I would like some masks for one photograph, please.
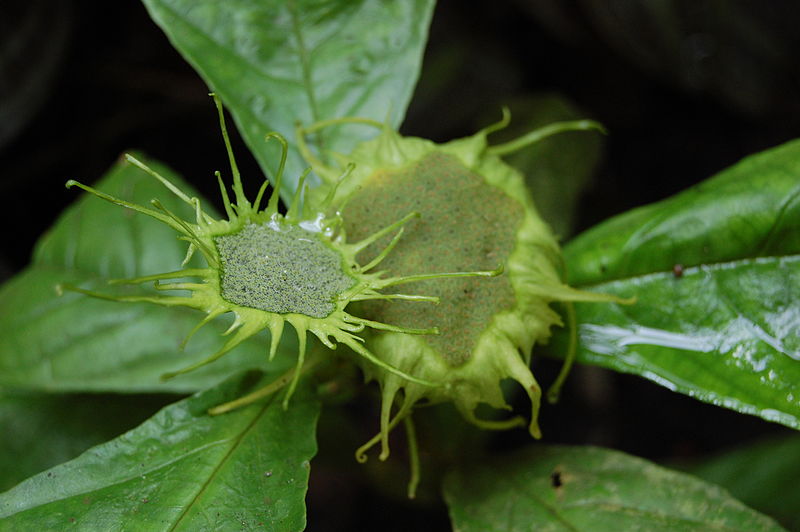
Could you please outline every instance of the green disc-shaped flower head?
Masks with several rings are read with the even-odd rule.
[[[503,429],[526,424],[521,416],[499,421],[479,418],[474,411],[482,403],[498,409],[509,409],[499,383],[508,378],[520,384],[531,400],[530,434],[540,437],[537,415],[542,392],[529,367],[533,344],[546,341],[553,325],[562,325],[562,318],[549,306],[554,302],[587,301],[618,301],[614,297],[574,290],[562,282],[561,253],[555,237],[537,212],[521,175],[499,157],[558,131],[600,127],[589,120],[555,124],[507,144],[489,147],[486,136],[509,122],[507,112],[502,122],[470,137],[441,144],[418,138],[407,138],[378,123],[360,119],[321,122],[298,131],[299,139],[329,125],[350,122],[372,124],[382,131],[375,139],[362,143],[349,155],[328,154],[345,165],[356,165],[351,177],[335,193],[346,205],[343,211],[348,236],[361,239],[389,221],[396,212],[418,211],[422,216],[406,225],[407,234],[381,266],[393,272],[485,270],[505,265],[504,274],[491,279],[426,280],[408,287],[440,298],[440,305],[424,306],[373,301],[361,305],[359,312],[370,319],[410,327],[432,324],[440,328],[439,336],[411,336],[378,330],[367,339],[373,353],[385,363],[419,379],[440,383],[438,387],[426,387],[372,365],[363,365],[367,375],[380,383],[382,395],[381,432],[356,453],[360,461],[365,459],[364,451],[381,441],[383,459],[388,455],[387,433],[421,401],[452,401],[466,419],[483,428]],[[324,179],[333,184],[338,170],[324,165],[303,141],[300,149]],[[386,243],[378,240],[375,247],[362,250],[366,261]]]
[[[424,335],[438,333],[435,327],[405,327],[355,316],[346,309],[351,302],[377,300],[403,300],[427,304],[438,301],[435,297],[382,292],[386,288],[438,275],[390,276],[376,269],[400,241],[405,225],[418,215],[410,210],[400,214],[385,226],[353,242],[346,240],[335,187],[325,198],[303,198],[305,173],[286,214],[278,210],[280,181],[287,153],[286,140],[273,132],[266,137],[281,142],[283,149],[274,189],[263,209],[261,205],[268,182],[264,181],[253,203],[245,196],[240,175],[231,151],[219,101],[215,98],[233,177],[233,201],[218,172],[217,176],[227,218],[217,220],[204,211],[198,198],[190,197],[146,165],[129,155],[127,159],[162,183],[168,190],[193,208],[195,217],[186,221],[168,210],[157,200],[152,201],[153,208],[133,204],[74,181],[68,182],[111,202],[150,216],[173,228],[189,247],[182,266],[174,271],[111,282],[133,284],[152,282],[159,291],[157,295],[109,295],[70,286],[62,287],[94,296],[121,301],[154,303],[166,306],[185,306],[205,312],[205,316],[190,334],[217,317],[230,312],[235,318],[226,333],[229,337],[222,347],[206,359],[164,376],[169,378],[215,361],[252,336],[266,329],[271,333],[270,359],[275,356],[285,324],[289,323],[298,333],[299,347],[296,367],[274,384],[229,404],[213,409],[215,414],[252,401],[289,382],[284,406],[294,390],[305,363],[307,333],[311,334],[332,350],[339,343],[346,345],[370,363],[406,382],[429,388],[438,384],[399,369],[372,354],[359,335],[366,327],[402,334]],[[389,238],[382,250],[366,263],[359,263],[356,255],[385,237]],[[198,251],[205,260],[205,268],[187,268],[188,261]],[[492,276],[498,272],[479,272],[446,274],[450,276]],[[345,185],[353,167],[348,166],[339,181]]]

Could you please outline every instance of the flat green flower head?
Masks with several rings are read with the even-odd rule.
[[[398,212],[411,211],[424,213],[421,218],[409,222],[405,237],[382,265],[390,271],[453,271],[461,269],[492,269],[507,262],[514,248],[516,232],[522,222],[524,213],[522,205],[496,187],[490,185],[479,175],[464,167],[458,159],[445,153],[432,152],[407,168],[375,172],[347,204],[345,211],[349,237],[360,238],[392,215],[385,207],[388,199]],[[426,340],[449,366],[458,367],[469,361],[483,326],[496,314],[514,307],[516,301],[509,275],[502,275],[491,279],[468,278],[426,283],[425,288],[440,299],[439,305],[414,305],[401,302],[389,305],[382,302],[373,302],[363,305],[363,313],[374,319],[414,327],[424,323],[435,324],[441,333]],[[374,250],[366,249],[364,255]]]
[[[312,232],[292,224],[271,222],[266,224],[249,223],[235,233],[217,236],[213,239],[220,256],[221,297],[235,304],[280,314],[301,314],[316,318],[325,318],[335,312],[337,298],[355,285],[357,280],[342,268],[343,257],[334,249],[325,245]]]

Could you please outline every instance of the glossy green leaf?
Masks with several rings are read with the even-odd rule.
[[[800,316],[800,146],[799,140],[746,159],[705,182],[674,197],[616,217],[578,237],[564,249],[571,285],[638,299],[634,305],[577,304],[580,361],[643,376],[679,392],[716,404],[800,429]]]
[[[0,423],[4,437],[0,439],[0,491],[5,491],[28,477],[73,458],[93,446],[104,442],[138,425],[167,403],[167,398],[174,400],[174,396],[152,395],[108,395],[84,394],[78,395],[23,393],[0,390]]]
[[[264,382],[251,374],[167,407],[137,428],[70,461],[31,478],[0,496],[0,530],[60,530],[72,527],[81,530],[237,530],[241,529],[302,530],[305,525],[305,496],[309,472],[309,461],[316,452],[315,433],[318,404],[303,393],[296,394],[287,411],[274,396],[270,400],[215,417],[205,414],[208,408],[241,395]]]
[[[796,482],[800,476],[800,436],[795,434],[787,436],[769,438],[755,443],[739,447],[688,468],[687,471],[705,480],[722,486],[746,504],[777,519],[790,530],[800,530],[800,491]]]
[[[671,272],[677,263],[687,267],[762,257],[797,255],[800,250],[800,140],[796,140],[747,158],[703,182],[669,199],[634,209],[602,223],[569,242],[564,250],[571,284],[583,286],[658,272]]]
[[[101,300],[70,292],[58,297],[55,288],[58,283],[72,283],[102,291],[111,291],[106,280],[178,270],[186,250],[186,243],[179,240],[174,230],[153,219],[85,194],[78,202],[64,213],[53,228],[38,243],[31,266],[0,288],[0,385],[46,390],[163,391],[187,392],[210,386],[235,371],[264,364],[269,337],[260,337],[243,345],[216,363],[165,382],[158,380],[161,374],[181,368],[214,352],[224,340],[220,335],[230,323],[224,317],[197,332],[183,352],[179,347],[186,335],[202,318],[202,313],[185,308],[164,308],[148,303],[119,303]],[[135,167],[121,163],[96,185],[99,190],[144,205],[156,197],[170,210],[192,219],[193,212],[154,179]],[[192,189],[166,168],[152,165],[189,194]],[[71,190],[63,193],[79,196],[78,192]]]
[[[370,118],[397,127],[402,120],[418,76],[433,5],[433,0],[351,1],[285,0],[240,0],[221,2],[213,0],[143,0],[151,15],[178,49],[222,99],[233,115],[243,136],[266,174],[273,175],[278,159],[277,145],[264,143],[265,133],[277,131],[293,142],[296,122],[306,125],[325,119],[357,116]],[[310,139],[320,148],[349,153],[356,143],[376,135],[372,127],[348,126],[345,136],[339,128],[322,131]],[[297,185],[299,175],[306,166],[292,142],[282,192],[285,198],[290,197]]]
[[[444,492],[455,531],[463,532],[509,532],[539,530],[558,531],[616,532],[621,530],[676,531],[700,531],[719,530],[749,532],[782,530],[775,522],[738,502],[722,489],[685,474],[677,473],[624,453],[599,448],[537,445],[523,452],[507,456],[500,460],[453,472],[445,479]]]

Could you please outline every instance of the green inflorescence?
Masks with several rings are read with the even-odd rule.
[[[436,308],[413,308],[405,304],[387,305],[373,300],[360,306],[359,314],[411,327],[420,323],[435,323],[443,333],[436,337],[412,337],[378,330],[367,337],[372,350],[382,360],[415,376],[446,384],[435,388],[424,388],[364,365],[365,374],[379,382],[382,396],[380,432],[356,452],[357,459],[364,462],[368,450],[380,442],[382,460],[389,456],[388,433],[401,422],[407,424],[415,405],[451,401],[467,420],[480,427],[497,431],[527,424],[521,415],[503,419],[477,417],[479,404],[502,410],[511,410],[501,382],[515,380],[530,398],[531,412],[528,428],[532,437],[542,437],[537,419],[542,392],[530,369],[532,346],[547,341],[552,326],[563,324],[561,317],[550,305],[555,302],[587,301],[631,303],[614,296],[576,290],[563,283],[561,255],[556,239],[533,205],[522,176],[499,158],[560,131],[602,129],[591,120],[553,124],[505,144],[490,147],[486,136],[508,124],[510,117],[506,111],[502,121],[469,137],[441,144],[414,137],[405,137],[383,124],[366,119],[330,119],[300,129],[298,135],[300,151],[331,186],[339,170],[323,164],[304,141],[305,135],[350,122],[378,127],[380,134],[346,154],[336,154],[328,159],[356,165],[353,177],[337,191],[345,206],[343,213],[348,234],[362,236],[385,222],[390,211],[408,209],[423,213],[408,226],[409,234],[384,263],[394,271],[432,271],[479,268],[504,263],[506,275],[476,283],[467,278],[445,283],[436,280],[408,287],[438,296],[442,303]],[[571,364],[574,349],[569,349],[563,369],[550,391],[554,398]],[[365,250],[367,257],[376,250]]]
[[[382,460],[389,456],[388,433],[401,422],[407,427],[412,472],[408,494],[412,495],[420,474],[411,414],[416,403],[451,401],[466,419],[485,429],[504,429],[526,424],[521,416],[503,420],[479,419],[475,412],[479,404],[509,409],[500,382],[511,378],[522,386],[531,401],[530,433],[540,438],[537,417],[541,390],[529,368],[531,347],[548,338],[551,325],[561,324],[561,317],[548,306],[555,301],[621,301],[615,297],[575,291],[559,279],[559,248],[548,227],[537,214],[519,176],[498,157],[560,130],[597,128],[596,123],[582,122],[553,125],[501,146],[489,147],[485,136],[507,123],[507,119],[468,138],[442,145],[402,136],[368,119],[333,119],[298,129],[298,147],[326,185],[310,192],[304,187],[305,172],[285,215],[278,211],[280,183],[289,145],[275,132],[266,136],[281,143],[283,150],[272,193],[263,209],[259,207],[268,184],[265,180],[253,202],[246,197],[230,145],[219,100],[214,97],[233,176],[233,202],[218,172],[217,176],[227,219],[216,220],[202,209],[199,198],[190,197],[145,164],[128,155],[127,160],[152,176],[195,211],[194,220],[183,220],[153,200],[153,209],[121,200],[71,180],[66,186],[77,186],[105,200],[155,218],[174,229],[190,245],[180,270],[111,282],[119,284],[154,283],[158,293],[119,296],[100,293],[75,286],[61,287],[104,299],[196,308],[206,315],[189,335],[226,312],[235,316],[223,346],[207,358],[162,377],[168,379],[213,362],[265,328],[271,335],[269,358],[275,357],[286,322],[297,331],[298,349],[296,366],[266,387],[208,411],[216,415],[250,403],[286,387],[285,408],[303,372],[321,360],[316,349],[306,362],[307,333],[332,350],[341,343],[353,350],[366,375],[380,382],[382,399],[379,433],[355,452],[359,461],[365,460],[367,450],[380,442]],[[316,160],[305,143],[305,135],[341,122],[356,122],[380,126],[382,134],[339,159],[348,163],[341,173]],[[415,282],[412,293],[385,293],[384,288]],[[203,268],[184,267],[197,251],[208,264]],[[358,302],[358,316],[350,313],[349,304]],[[432,272],[389,276],[387,272]],[[418,302],[436,303],[442,305],[410,305]],[[361,336],[367,327],[375,333]],[[409,213],[397,220],[396,213]]]
[[[401,212],[409,210],[424,213],[422,217],[409,223],[407,235],[383,264],[392,271],[414,270],[487,269],[496,264],[506,263],[515,246],[515,236],[522,219],[522,206],[498,188],[491,185],[451,155],[434,152],[406,168],[393,171],[382,170],[373,174],[349,200],[344,211],[348,234],[358,239],[369,233],[371,227],[380,226],[391,216],[386,207],[388,203]],[[468,360],[483,329],[495,314],[511,308],[517,303],[508,274],[491,279],[461,279],[444,282],[429,282],[417,288],[440,298],[440,304],[435,306],[412,305],[401,302],[394,304],[375,301],[364,304],[363,314],[378,320],[414,327],[427,323],[435,323],[442,334],[425,338],[451,366],[460,366]]]
[[[264,224],[248,224],[235,233],[217,236],[213,239],[221,258],[220,276],[222,297],[235,304],[281,314],[295,313],[318,318],[330,316],[336,309],[336,299],[355,285],[357,280],[341,268],[345,261],[341,254],[321,241],[318,233],[292,224],[271,222]]]
[[[368,328],[415,335],[439,334],[436,327],[412,328],[362,318],[347,312],[346,307],[353,301],[394,300],[435,303],[439,300],[434,296],[381,292],[386,288],[415,281],[448,277],[496,276],[502,270],[387,276],[385,270],[374,271],[397,245],[407,223],[419,215],[414,211],[355,242],[347,242],[334,190],[318,202],[301,198],[309,170],[301,177],[298,189],[285,215],[278,211],[280,182],[288,151],[286,140],[275,132],[265,138],[278,140],[283,148],[274,188],[264,208],[259,208],[268,183],[264,181],[253,203],[246,197],[227,134],[221,102],[214,96],[233,177],[234,202],[230,199],[227,188],[217,174],[227,219],[216,220],[202,209],[198,198],[188,196],[165,178],[137,159],[126,155],[127,160],[158,180],[172,193],[194,209],[195,220],[182,220],[153,199],[153,209],[116,198],[74,181],[68,181],[67,187],[77,186],[105,200],[150,216],[173,228],[189,246],[183,265],[198,251],[207,263],[207,268],[188,268],[130,279],[114,280],[115,285],[154,282],[158,295],[117,296],[66,285],[60,287],[93,296],[118,301],[155,303],[166,306],[184,306],[203,311],[206,315],[189,335],[222,314],[233,313],[234,321],[226,333],[228,339],[220,349],[207,358],[161,377],[171,378],[215,361],[252,336],[266,329],[271,333],[270,360],[275,356],[286,322],[297,331],[299,348],[295,367],[275,382],[258,391],[209,411],[216,414],[247,404],[288,385],[284,401],[286,407],[304,368],[308,332],[331,350],[340,342],[383,370],[421,386],[436,387],[443,384],[411,375],[379,359],[365,346],[359,333]],[[355,259],[364,249],[387,237],[388,243],[365,265]],[[343,183],[354,168],[347,167],[337,182]],[[166,295],[170,290],[190,295]]]

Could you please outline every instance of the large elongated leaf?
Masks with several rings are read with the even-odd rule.
[[[750,258],[793,255],[800,252],[800,140],[796,140],[747,158],[698,185],[664,201],[634,209],[598,225],[568,243],[564,250],[569,269],[569,279],[572,284],[583,286],[658,272],[672,271],[675,264],[698,266]]]
[[[248,367],[257,367],[266,360],[267,342],[264,337],[242,345],[217,363],[166,382],[159,382],[159,376],[210,355],[222,344],[220,334],[228,325],[223,319],[199,331],[182,353],[180,343],[203,315],[191,309],[159,307],[148,303],[125,304],[99,300],[73,293],[57,296],[55,288],[58,283],[80,284],[101,291],[110,291],[106,280],[171,271],[179,268],[187,247],[172,229],[148,217],[86,195],[65,213],[37,245],[32,265],[0,289],[0,384],[45,390],[192,391],[218,383],[224,376]],[[96,186],[101,190],[130,201],[145,205],[156,196],[168,209],[192,219],[193,212],[150,176],[129,164],[119,164]],[[165,167],[153,165],[190,195],[192,190]]]
[[[267,175],[274,175],[278,159],[277,146],[264,143],[265,133],[276,131],[294,140],[296,121],[306,125],[325,119],[358,116],[388,122],[395,128],[401,122],[417,79],[434,0],[393,0],[389,1],[351,0],[237,0],[222,2],[214,0],[143,0],[152,17],[162,28],[175,46],[221,97],[232,113],[247,143]],[[368,128],[354,126],[343,136],[338,128],[321,132],[313,139],[319,147],[348,153],[357,142],[376,134]],[[297,179],[306,165],[292,142],[282,193],[287,199],[297,186]]]
[[[674,472],[620,452],[591,447],[535,446],[525,452],[509,456],[504,460],[454,472],[445,479],[444,491],[455,530],[462,532],[509,532],[539,530],[558,531],[616,532],[622,530],[673,531],[702,531],[717,530],[749,532],[782,530],[773,520],[754,511],[734,499],[722,489],[685,474]]]
[[[167,407],[140,426],[116,439],[88,451],[76,459],[33,477],[0,496],[0,530],[58,530],[74,527],[81,530],[219,530],[238,529],[303,530],[305,523],[305,496],[309,472],[309,461],[316,452],[315,431],[318,405],[305,394],[297,394],[286,412],[276,398],[215,417],[206,415],[207,408],[236,397],[262,381],[249,376],[232,380],[221,386]]]
[[[577,305],[580,343],[579,360],[639,375],[699,399],[800,428],[800,395],[797,391],[800,373],[800,141],[795,141],[746,159],[705,182],[670,199],[623,214],[581,235],[564,249],[572,285],[639,298],[630,306],[591,304]]]

